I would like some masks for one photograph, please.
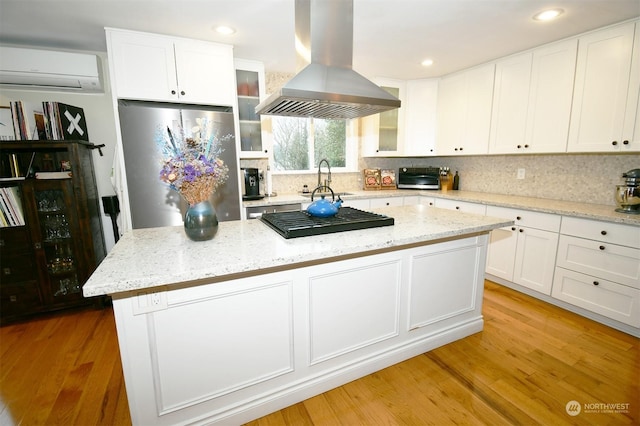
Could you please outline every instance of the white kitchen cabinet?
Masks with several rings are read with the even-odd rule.
[[[378,78],[373,81],[401,101],[401,107],[399,108],[368,116],[361,118],[362,132],[362,155],[366,157],[385,157],[402,156],[404,147],[405,136],[406,82],[401,80],[383,79]]]
[[[435,200],[435,207],[441,208],[482,215],[486,215],[486,206],[481,204],[461,201],[451,199],[437,198]]]
[[[418,204],[429,206],[435,206],[435,198],[433,197],[421,196],[420,199],[420,203]]]
[[[266,97],[265,88],[265,71],[263,62],[241,59],[234,59],[236,78],[236,91],[237,95],[240,138],[240,158],[270,158],[272,143],[272,132],[263,132],[262,129],[269,116],[260,116],[255,113],[255,107]]]
[[[561,268],[556,268],[552,296],[557,299],[634,327],[640,328],[640,290],[622,285],[613,282],[577,272]]]
[[[351,207],[362,210],[369,210],[371,206],[370,205],[370,199],[348,199],[344,200],[342,205],[346,207]]]
[[[505,59],[497,62],[491,125],[489,152],[493,154],[524,153],[549,153],[566,151],[574,80],[577,45],[577,40],[573,39],[553,44]]]
[[[107,29],[107,44],[114,89],[117,98],[230,106],[235,106],[235,81],[232,46],[222,44],[123,30]]]
[[[419,196],[404,196],[403,199],[403,205],[407,206],[408,205],[420,205],[421,203],[421,197]]]
[[[379,197],[375,198],[370,198],[370,207],[375,208],[391,206],[400,206],[404,205],[403,197]]]
[[[563,217],[556,264],[556,270],[553,287],[552,297],[634,327],[640,327],[640,228],[631,225],[617,224],[570,217]]]
[[[436,154],[436,121],[437,113],[438,79],[420,79],[407,81],[406,100],[406,112],[405,116],[406,122],[405,140],[403,152],[404,156],[412,157],[419,156],[431,156]]]
[[[568,143],[568,152],[605,152],[618,153],[640,150],[640,141],[634,140],[634,124],[637,116],[638,98],[640,91],[640,82],[636,76],[631,76],[632,57],[640,46],[634,46],[634,23],[627,23],[622,25],[611,27],[591,33],[579,38],[575,84]]]
[[[436,149],[438,155],[463,155],[486,154],[488,150],[492,105],[495,65],[491,63],[467,70],[442,78],[439,85],[437,107],[437,126]]]
[[[485,213],[489,216],[515,220],[515,225],[492,231],[490,238],[486,269],[487,273],[547,295],[551,295],[560,223],[560,216],[536,212],[492,206],[487,206]]]

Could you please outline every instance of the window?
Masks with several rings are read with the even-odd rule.
[[[273,116],[272,120],[274,144],[273,149],[274,171],[316,171],[319,161],[326,158],[330,163],[332,170],[354,171],[357,163],[357,139],[353,137],[355,124],[350,120],[337,120]]]

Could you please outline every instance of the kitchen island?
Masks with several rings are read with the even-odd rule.
[[[207,242],[188,241],[181,227],[133,230],[124,235],[83,288],[84,296],[111,294],[129,403],[133,424],[241,424],[483,329],[481,312],[487,239],[489,231],[508,225],[511,221],[417,205],[373,210],[396,220],[392,226],[285,240],[259,220],[222,222],[215,238]]]

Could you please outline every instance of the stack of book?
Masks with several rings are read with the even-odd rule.
[[[13,186],[9,187],[4,187],[0,188],[0,227],[19,226],[25,225],[24,216],[18,187]]]
[[[40,103],[35,103],[19,101],[10,102],[15,137],[19,140],[89,140],[84,112],[82,108],[58,102],[47,101]]]

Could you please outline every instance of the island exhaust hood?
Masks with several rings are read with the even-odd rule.
[[[299,62],[308,64],[279,90],[257,106],[255,110],[257,114],[338,119],[348,119],[361,117],[399,108],[401,104],[399,100],[352,69],[353,47],[353,0],[295,0],[295,36]]]

